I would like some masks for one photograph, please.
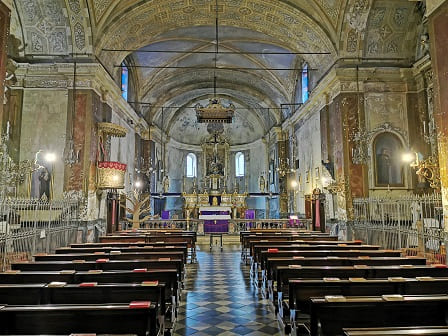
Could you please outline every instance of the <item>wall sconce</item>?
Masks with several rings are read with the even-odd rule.
[[[404,153],[402,157],[403,161],[409,163],[411,167],[415,169],[417,175],[422,177],[429,182],[431,188],[439,190],[440,188],[440,170],[437,158],[430,156],[426,159],[423,160],[422,154],[415,152],[407,152],[409,153]]]

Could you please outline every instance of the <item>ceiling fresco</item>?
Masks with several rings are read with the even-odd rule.
[[[225,129],[237,144],[250,142],[281,122],[280,104],[293,102],[297,83],[303,62],[307,62],[312,70],[310,74],[311,82],[315,84],[340,58],[389,59],[400,57],[411,61],[414,54],[419,14],[415,10],[417,1],[401,0],[218,0],[219,34],[219,53],[216,64],[223,69],[216,70],[218,96],[230,99],[241,108],[235,119],[243,126],[230,126]],[[162,107],[172,106],[164,117],[170,128],[170,135],[175,138],[184,125],[188,125],[189,141],[197,143],[206,131],[206,127],[194,125],[193,111],[187,107],[213,96],[213,70],[198,67],[214,68],[215,32],[215,0],[23,0],[14,2],[16,6],[13,12],[11,32],[18,45],[26,46],[20,50],[20,57],[43,55],[54,57],[75,54],[94,60],[98,59],[114,76],[118,76],[119,66],[124,60],[131,66],[130,70],[138,83],[135,100],[152,104],[151,111],[154,122],[160,126]]]

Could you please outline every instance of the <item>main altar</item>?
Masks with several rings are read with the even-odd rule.
[[[185,178],[184,181],[184,190],[182,194],[184,201],[184,218],[189,219],[200,219],[204,220],[204,233],[226,233],[233,229],[230,226],[229,220],[233,218],[244,218],[247,207],[246,202],[247,192],[240,193],[237,185],[235,182],[233,192],[229,192],[227,187],[229,166],[229,145],[225,138],[218,132],[214,132],[214,134],[202,144],[203,179],[201,181],[201,186],[197,186],[197,178],[193,179],[192,191],[189,193],[185,191]]]

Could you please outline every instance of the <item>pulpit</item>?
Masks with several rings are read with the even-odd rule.
[[[221,206],[204,206],[199,208],[199,214],[200,212],[199,219],[204,219],[204,233],[229,233],[229,221],[231,218],[231,207]]]

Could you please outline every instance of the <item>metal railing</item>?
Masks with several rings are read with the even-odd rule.
[[[254,229],[286,229],[284,228],[293,229],[310,229],[311,225],[311,220],[305,219],[289,220],[291,219],[231,219],[229,222],[229,234],[239,234],[239,232]],[[140,225],[140,228],[153,229],[176,229],[194,231],[200,234],[204,234],[204,220],[196,219],[192,219],[188,220],[184,219],[170,219],[168,220],[153,220],[147,221]],[[123,228],[129,228],[127,223],[123,223]]]
[[[48,253],[54,251],[55,248],[68,245],[77,241],[83,242],[86,231],[81,228],[81,222],[79,218],[80,212],[80,200],[75,200],[45,201],[41,200],[4,198],[0,200],[0,252],[1,254],[0,267],[3,271],[9,268],[10,264],[14,262],[30,260],[33,255],[39,253]]]
[[[394,199],[390,198],[366,198],[354,199],[353,203],[354,209],[354,221],[350,223],[348,228],[353,239],[361,239],[367,244],[377,244],[388,249],[401,249],[404,255],[413,255],[426,257],[429,263],[441,263],[446,264],[446,244],[448,240],[448,233],[444,229],[442,205],[442,199],[440,194],[433,194],[429,195],[409,195]]]

